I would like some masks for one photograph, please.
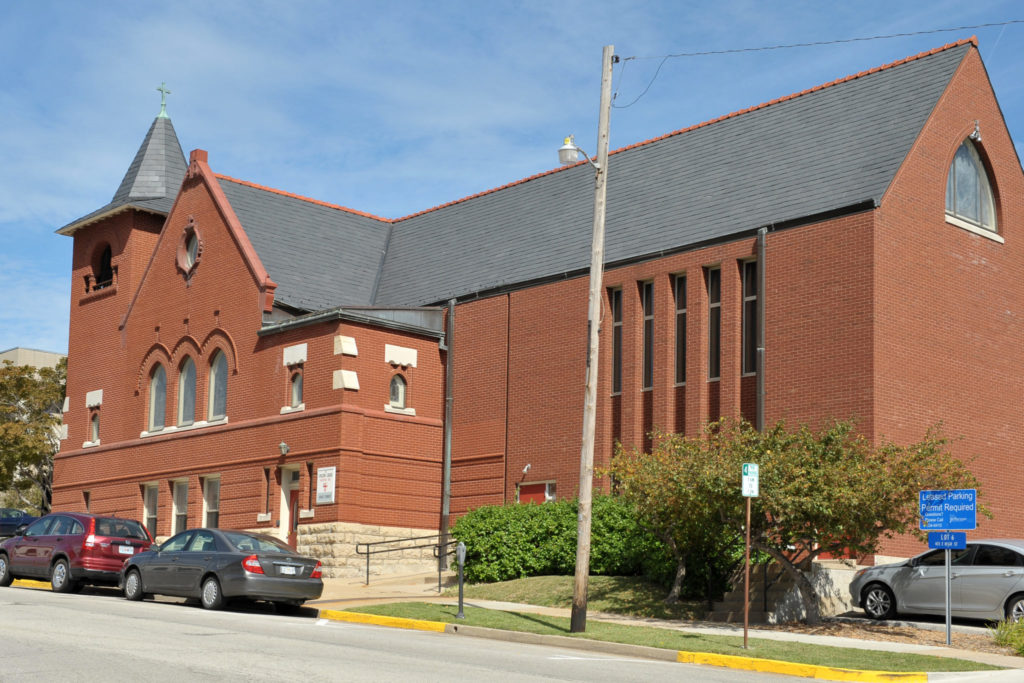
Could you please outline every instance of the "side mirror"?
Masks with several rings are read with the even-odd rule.
[[[21,524],[16,528],[15,533],[16,536],[23,536],[27,528],[28,524]]]

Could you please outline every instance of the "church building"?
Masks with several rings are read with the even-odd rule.
[[[53,508],[135,516],[160,538],[199,525],[265,530],[323,558],[326,576],[358,572],[354,543],[439,532],[446,503],[453,515],[484,504],[575,498],[578,486],[585,374],[593,171],[585,161],[400,218],[385,218],[216,173],[216,148],[183,153],[170,120],[161,109],[110,203],[59,229],[74,240],[65,438],[55,461]],[[938,421],[982,481],[981,497],[996,516],[978,522],[980,535],[1021,537],[1017,493],[1024,478],[1024,174],[974,39],[968,39],[616,150],[610,155],[595,463],[607,465],[616,444],[645,447],[654,429],[694,434],[721,416],[816,425],[831,418],[853,418],[870,439],[913,443]],[[908,556],[921,548],[898,538],[884,548],[887,555]]]

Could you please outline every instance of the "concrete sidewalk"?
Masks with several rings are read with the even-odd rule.
[[[437,602],[443,604],[457,604],[457,598],[438,595],[436,573],[399,576],[371,577],[369,586],[365,584],[365,579],[325,579],[323,596],[319,600],[307,602],[307,606],[321,610],[354,610],[359,606],[404,601]],[[759,629],[755,626],[749,629],[749,637],[783,641],[793,641],[830,646],[882,651],[901,652],[961,659],[1020,670],[1012,673],[1020,678],[1002,679],[1024,681],[1024,658],[921,644],[866,640],[833,636],[807,634],[774,629]],[[587,619],[630,625],[657,627],[699,633],[742,637],[743,631],[742,625],[701,622],[681,622],[590,612]],[[466,599],[464,605],[489,609],[569,617],[570,609],[501,602]]]

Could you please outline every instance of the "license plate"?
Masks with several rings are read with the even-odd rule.
[[[134,552],[134,547],[129,545],[130,546],[118,546],[118,552],[123,555],[132,555]]]
[[[280,573],[284,575],[296,575],[296,567],[292,566],[280,566]]]

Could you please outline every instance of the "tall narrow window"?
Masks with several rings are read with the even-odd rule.
[[[642,389],[647,390],[653,388],[654,350],[654,303],[653,299],[654,287],[653,282],[644,282],[641,286],[641,301],[643,316],[642,348],[643,352],[642,365]]]
[[[749,374],[757,372],[757,349],[759,338],[760,322],[758,318],[758,263],[754,261],[747,261],[742,264],[743,282],[742,341],[742,373]]]
[[[292,374],[290,382],[290,407],[297,408],[303,404],[303,374],[301,371],[297,371]]]
[[[98,411],[93,411],[90,420],[90,442],[97,445],[100,441],[100,417]]]
[[[157,484],[151,484],[144,487],[144,524],[154,538],[157,536],[158,513],[158,495],[159,489]]]
[[[227,380],[227,362],[226,355],[221,351],[217,349],[211,360],[209,379],[209,401],[208,420],[215,420],[224,418],[226,414]]]
[[[166,409],[166,369],[159,363],[153,370],[150,377],[148,431],[157,431],[163,429],[165,425]]]
[[[100,289],[105,288],[111,285],[113,280],[112,253],[111,248],[108,244],[101,253],[99,261],[99,266],[97,270],[95,289]]]
[[[970,140],[965,140],[957,150],[948,173],[946,195],[946,216],[992,232],[997,232],[994,199],[987,173],[976,147]]]
[[[266,514],[270,514],[271,485],[271,472],[270,468],[265,467],[264,470],[265,489],[264,512]]]
[[[195,417],[196,389],[196,367],[194,362],[190,357],[186,357],[179,370],[178,399],[178,416],[177,425],[184,426],[193,424]]]
[[[687,306],[687,281],[685,275],[680,275],[675,278],[674,287],[675,295],[675,384],[684,384],[686,380],[686,360]]]
[[[721,334],[721,268],[709,268],[707,272],[707,282],[709,305],[708,321],[709,331],[708,380],[716,380],[720,378]]]
[[[404,409],[406,406],[406,381],[401,375],[397,374],[392,377],[390,384],[390,393],[389,404],[391,408]]]
[[[175,481],[173,484],[173,495],[174,523],[172,531],[172,535],[182,532],[188,528],[188,517],[187,513],[188,495],[188,482],[187,481]]]
[[[623,323],[622,310],[622,289],[611,289],[609,293],[610,305],[612,316],[612,394],[619,394],[622,390],[622,327]]]
[[[204,511],[204,527],[217,528],[219,523],[220,483],[220,477],[208,477],[203,479]]]

